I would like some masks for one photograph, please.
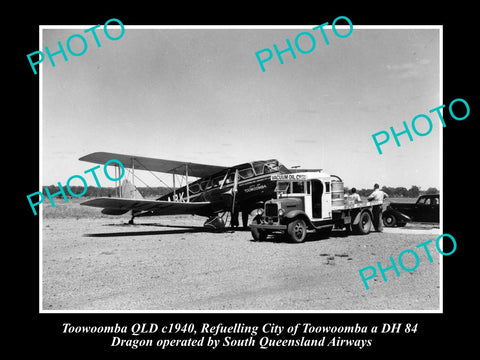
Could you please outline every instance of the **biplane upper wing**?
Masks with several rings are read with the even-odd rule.
[[[113,159],[119,160],[125,168],[129,168],[181,175],[185,175],[202,178],[226,169],[226,167],[212,165],[161,159],[138,156],[127,155],[115,153],[101,152],[95,152],[79,158],[79,160],[100,164],[104,164]]]
[[[137,211],[154,211],[156,215],[169,215],[192,214],[196,214],[204,212],[210,207],[210,202],[177,202],[157,200],[133,199],[103,197],[87,200],[79,205],[82,205],[107,209],[118,213],[119,214],[124,213],[130,210]]]

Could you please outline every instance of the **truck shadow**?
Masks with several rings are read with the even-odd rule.
[[[327,234],[319,232],[308,232],[304,242],[310,242],[326,240],[333,238],[343,238],[347,237],[352,234],[344,230],[334,230]],[[281,243],[292,243],[287,235],[279,233],[270,234],[264,242]],[[250,240],[252,242],[258,242],[251,237]]]

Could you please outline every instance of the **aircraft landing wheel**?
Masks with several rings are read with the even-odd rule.
[[[225,223],[221,217],[217,216],[212,216],[204,223],[204,227],[213,230],[220,230],[224,228],[225,228]]]

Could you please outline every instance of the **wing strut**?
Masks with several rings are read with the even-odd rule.
[[[186,163],[186,173],[185,171],[186,175],[186,184],[187,198],[187,202],[191,202],[189,200],[189,189],[188,172],[188,163]]]
[[[186,186],[187,198],[187,202],[191,202],[189,200],[189,167],[188,163],[186,163],[184,164],[185,168],[185,175],[181,174],[182,177],[180,183],[180,187],[182,186],[183,182],[183,176],[185,176]],[[172,170],[173,187],[173,191],[174,197],[176,194],[176,181],[175,183],[176,175],[176,170],[180,168],[180,173],[182,173],[182,169],[181,168],[182,166]]]
[[[174,199],[176,195],[176,191],[175,176],[175,171],[172,172],[173,182],[173,193]]]
[[[135,170],[134,165],[135,161],[135,157],[132,157],[132,183],[134,190],[135,188],[135,182],[134,184],[135,178]],[[134,211],[132,208],[131,213],[131,218],[128,223],[131,225],[135,224],[134,223]]]
[[[135,188],[134,178],[135,180],[135,175],[134,173],[135,169],[134,167],[135,159],[136,158],[132,157],[132,183]]]
[[[161,183],[165,185],[165,187],[170,188],[168,189],[172,190],[172,188],[162,180],[162,179],[155,175],[155,173],[147,168],[144,164],[139,161],[138,158],[134,158],[138,165],[139,163],[141,169],[142,167],[146,170],[153,176]],[[142,179],[138,178],[145,186],[149,187],[147,184],[140,180]],[[132,161],[133,163],[133,158]]]

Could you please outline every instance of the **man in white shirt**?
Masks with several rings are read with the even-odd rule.
[[[383,208],[383,204],[380,206],[374,206],[373,209],[373,219],[372,219],[374,227],[380,233],[383,229],[383,222],[382,218]],[[388,198],[388,194],[379,189],[379,184],[375,184],[374,186],[374,190],[367,199],[369,200],[367,201],[380,201],[383,203],[384,199]]]

